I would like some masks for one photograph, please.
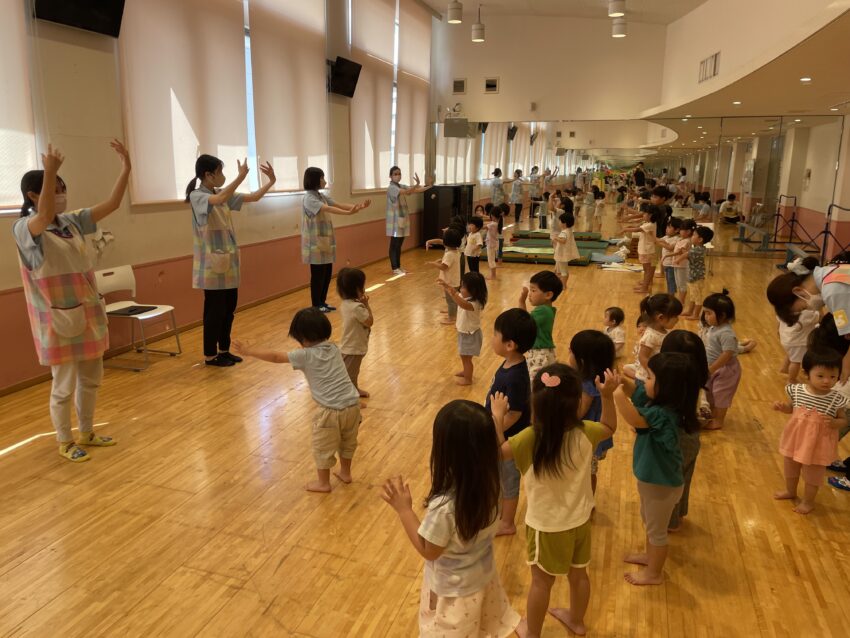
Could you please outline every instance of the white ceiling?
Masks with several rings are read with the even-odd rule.
[[[556,16],[586,18],[608,19],[607,12],[608,0],[485,0],[480,3],[482,11],[482,19],[491,14],[508,15],[523,15],[541,17],[551,17]],[[626,0],[626,17],[628,21],[659,24],[669,24],[690,12],[707,0]],[[422,0],[441,15],[445,14],[449,0]],[[464,15],[474,16],[479,6],[478,2],[462,1],[464,6]]]

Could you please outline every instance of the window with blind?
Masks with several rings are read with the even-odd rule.
[[[484,135],[484,141],[481,160],[481,175],[480,179],[490,179],[495,168],[502,168],[503,174],[506,172],[507,150],[507,130],[510,124],[506,122],[494,123],[490,122]]]
[[[2,85],[8,89],[0,102],[0,208],[19,209],[21,203],[20,182],[22,176],[26,171],[37,168],[37,158],[28,66],[25,62],[29,57],[27,50],[27,33],[23,3],[18,0],[0,0],[4,18],[0,25],[0,53],[4,62],[0,67],[0,78]]]
[[[437,131],[436,150],[435,157],[435,181],[440,184],[467,183],[473,181],[473,151],[477,138],[444,137],[444,124],[437,124]]]
[[[232,0],[130,0],[125,6],[120,41],[126,130],[134,167],[131,177],[131,196],[134,204],[184,198],[186,185],[194,173],[194,163],[200,152],[215,155],[225,163],[225,176],[235,176],[237,160],[248,155],[243,3]]]
[[[399,0],[399,29],[397,72],[397,98],[395,138],[396,163],[401,169],[405,182],[410,183],[415,172],[424,180],[426,142],[430,99],[431,25],[431,13],[414,0]]]
[[[258,161],[271,161],[278,177],[275,190],[301,190],[304,170],[309,166],[316,166],[328,173],[328,127],[327,123],[325,10],[323,2],[300,2],[296,0],[249,0],[250,43],[254,113]]]

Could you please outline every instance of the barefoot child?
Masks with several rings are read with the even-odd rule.
[[[673,295],[659,293],[643,299],[640,305],[641,314],[646,316],[648,320],[645,330],[640,338],[638,355],[633,377],[644,382],[647,377],[647,367],[649,359],[660,351],[661,344],[665,335],[675,326],[682,309],[681,304]],[[630,375],[627,370],[625,374]]]
[[[774,409],[792,415],[782,433],[779,449],[784,458],[784,470],[786,489],[775,494],[776,499],[796,500],[799,479],[802,473],[804,484],[803,499],[793,508],[796,513],[809,514],[814,508],[814,503],[819,487],[823,482],[827,468],[838,456],[839,430],[847,425],[847,398],[835,388],[841,371],[842,355],[834,350],[809,350],[803,358],[802,366],[807,378],[805,384],[788,384],[785,389],[790,401],[774,403]]]
[[[472,385],[473,365],[472,357],[480,355],[482,343],[481,318],[481,312],[487,301],[487,288],[485,278],[479,272],[469,272],[463,275],[459,291],[451,287],[444,282],[441,282],[446,294],[450,295],[458,307],[456,326],[458,333],[458,350],[462,364],[462,370],[456,374],[458,385]]]
[[[336,463],[336,453],[340,458],[340,470],[333,473],[343,483],[351,483],[351,462],[357,446],[357,437],[361,419],[359,395],[347,372],[338,347],[329,341],[331,334],[331,324],[319,308],[310,307],[298,311],[293,318],[289,330],[289,336],[296,340],[302,347],[287,353],[257,349],[234,340],[234,347],[238,353],[273,363],[290,363],[294,369],[303,371],[313,397],[321,409],[312,429],[312,449],[317,468],[317,480],[309,483],[304,487],[310,492],[331,492],[330,471]]]
[[[359,387],[358,382],[359,373],[363,358],[368,350],[368,343],[371,330],[374,320],[368,297],[365,293],[365,274],[361,269],[345,267],[338,272],[337,279],[337,289],[339,296],[342,300],[341,311],[343,326],[343,333],[340,345],[340,349],[346,369],[352,382],[357,389],[360,397],[369,398],[369,393]]]
[[[625,344],[625,331],[622,325],[625,319],[625,314],[621,307],[609,307],[604,312],[604,331],[614,343],[615,349],[615,357],[618,358],[622,356]]]
[[[520,297],[518,307],[526,311],[528,303],[533,307],[530,313],[537,326],[536,338],[531,349],[525,353],[530,379],[534,378],[537,370],[556,361],[555,344],[553,340],[552,333],[556,311],[553,305],[564,288],[559,277],[551,271],[540,271],[531,277],[528,286],[524,286]]]
[[[501,210],[498,206],[493,206],[488,213],[490,219],[486,224],[486,245],[489,273],[487,278],[491,280],[495,280],[497,275],[497,261],[499,249],[499,237],[502,225]]]
[[[683,493],[683,463],[679,440],[680,430],[693,431],[699,427],[696,412],[699,389],[697,372],[690,357],[679,353],[656,354],[650,361],[646,383],[639,381],[635,384],[627,379],[613,396],[619,413],[637,432],[633,452],[633,467],[641,503],[641,515],[646,531],[646,551],[628,554],[624,561],[643,566],[639,571],[625,573],[626,582],[636,585],[657,585],[663,583],[663,568],[668,552],[668,526],[671,514]]]
[[[504,362],[496,371],[490,390],[487,395],[485,407],[490,410],[490,396],[501,393],[507,397],[511,407],[501,423],[505,437],[509,437],[519,433],[530,425],[530,383],[527,364],[524,354],[534,343],[537,328],[533,318],[525,310],[514,308],[501,313],[495,321],[491,347],[497,356],[504,358]],[[510,535],[516,533],[515,518],[519,494],[520,474],[512,460],[503,460],[501,468],[500,477],[502,488],[502,504],[500,525],[496,535]]]
[[[696,227],[696,223],[691,219],[686,219],[681,221],[677,239],[672,256],[671,265],[673,270],[676,290],[675,292],[676,296],[683,305],[686,299],[689,276],[689,254],[692,242],[693,233]]]
[[[798,314],[796,323],[790,326],[780,319],[778,321],[780,342],[786,353],[786,357],[780,372],[787,374],[787,383],[792,384],[796,383],[802,361],[807,349],[808,337],[815,329],[820,319],[820,311],[806,309]]]
[[[735,319],[735,307],[725,288],[722,293],[713,293],[704,299],[702,321],[705,330],[703,336],[709,365],[710,378],[707,387],[707,396],[711,409],[712,417],[711,422],[703,427],[709,430],[719,429],[723,427],[726,415],[731,405],[741,378],[741,367],[738,361],[739,343],[731,324]]]
[[[706,267],[705,262],[706,244],[710,243],[714,236],[714,231],[705,226],[697,226],[691,238],[691,245],[688,255],[688,287],[687,292],[691,300],[688,311],[683,313],[682,317],[689,320],[699,320],[702,308],[701,303],[706,296],[705,283]]]
[[[450,226],[444,231],[443,238],[444,253],[442,259],[431,262],[427,262],[440,270],[436,283],[445,282],[450,288],[457,289],[460,284],[460,267],[459,260],[460,254],[459,249],[464,235],[458,228]],[[457,305],[452,297],[445,293],[447,308],[447,317],[440,321],[445,325],[455,324],[457,313]]]
[[[467,233],[464,253],[470,272],[479,272],[479,263],[483,240],[481,233],[483,226],[483,219],[479,217],[471,217],[467,226]]]
[[[633,290],[647,295],[651,290],[654,268],[653,261],[655,254],[656,226],[661,216],[659,210],[645,203],[641,204],[642,222],[639,226],[623,228],[623,232],[638,232],[638,258],[643,270],[642,282]]]
[[[426,514],[421,523],[413,509],[409,486],[399,477],[385,481],[382,497],[396,512],[412,545],[425,560],[419,612],[419,637],[440,638],[444,636],[485,636],[503,638],[513,634],[520,621],[519,615],[513,610],[500,582],[493,552],[493,537],[498,523],[499,483],[498,443],[490,413],[478,404],[470,401],[454,400],[444,406],[434,420],[431,456],[431,488],[425,500]]]
[[[560,278],[562,287],[565,291],[569,275],[569,262],[575,259],[579,259],[580,255],[575,241],[573,229],[575,222],[575,218],[572,212],[564,212],[559,215],[560,233],[553,232],[551,237],[553,242],[554,248],[555,271]]]
[[[519,633],[530,638],[539,637],[550,600],[551,590],[557,576],[567,576],[570,584],[570,607],[551,609],[550,613],[575,634],[584,635],[587,630],[584,619],[590,596],[590,581],[586,572],[591,556],[591,514],[594,504],[590,478],[593,450],[602,441],[611,437],[617,429],[617,416],[612,396],[619,380],[610,369],[594,382],[601,399],[599,422],[581,419],[582,380],[576,370],[558,363],[543,368],[534,379],[532,390],[534,425],[505,441],[500,423],[511,407],[503,393],[490,398],[497,434],[502,445],[502,459],[513,459],[522,474],[528,500],[526,516],[526,538],[532,581],[527,600],[527,618]]]

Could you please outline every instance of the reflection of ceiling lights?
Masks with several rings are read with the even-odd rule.
[[[835,112],[839,110],[837,107],[833,107],[829,109],[831,110],[829,111],[831,111]]]
[[[463,6],[461,2],[453,1],[448,4],[447,16],[449,24],[458,24],[462,23],[462,18]]]
[[[625,0],[609,0],[608,7],[608,16],[612,18],[623,17],[625,14]]]
[[[682,118],[683,123],[684,122],[686,122],[689,120],[686,118]]]
[[[803,120],[800,119],[795,119],[794,122],[799,123]]]
[[[623,38],[627,36],[627,29],[625,17],[618,17],[613,19],[612,24],[612,38]]]
[[[743,103],[741,101],[737,101],[737,100],[732,102],[733,105],[739,106]]]
[[[812,78],[810,77],[801,77],[800,80],[801,83],[810,83],[812,80]]]
[[[702,129],[703,127],[702,125],[698,125],[697,127],[698,129]]]

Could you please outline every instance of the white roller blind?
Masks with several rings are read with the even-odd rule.
[[[356,190],[379,188],[385,186],[389,181],[389,169],[392,165],[391,144],[393,66],[368,56],[359,60],[363,66],[355,92],[350,105],[351,166],[352,188]]]
[[[517,129],[517,133],[512,143],[512,155],[511,170],[509,177],[513,178],[513,170],[520,168],[523,172],[523,176],[526,177],[530,174],[530,127],[528,123],[516,123]]]
[[[396,10],[396,0],[351,0],[351,13],[352,47],[360,51],[378,58],[388,63],[392,66],[394,58],[394,29]]]
[[[412,181],[413,174],[417,172],[424,181],[426,141],[427,136],[429,97],[430,85],[417,77],[398,71],[398,91],[396,133],[396,142],[397,164],[402,169],[404,181]]]
[[[249,0],[254,113],[258,159],[273,163],[278,179],[275,190],[298,190],[302,188],[301,177],[308,166],[316,166],[328,173],[328,129],[327,116],[325,16],[324,3],[316,0]]]
[[[430,78],[431,46],[431,13],[414,0],[399,0],[399,59],[398,64],[399,70],[418,76],[427,82]]]
[[[19,207],[22,201],[20,190],[20,179],[26,171],[37,168],[37,161],[28,68],[27,36],[23,2],[19,0],[0,0],[4,18],[0,23],[0,79],[5,90],[0,105],[0,207]]]
[[[247,156],[245,53],[243,3],[236,0],[128,0],[125,7],[120,40],[125,121],[134,167],[131,184],[131,198],[136,203],[183,198],[186,184],[193,175],[195,159],[200,152],[215,155],[225,162],[225,174],[229,179],[235,175],[237,159]]]
[[[499,123],[489,123],[488,127],[484,135],[484,142],[483,153],[481,161],[482,169],[482,179],[488,179],[492,177],[492,173],[495,168],[501,168],[504,175],[507,156],[507,133],[508,123],[501,122]]]
[[[464,138],[444,137],[443,124],[438,124],[437,129],[435,168],[435,181],[439,184],[447,184],[467,182],[473,181],[473,145],[477,142],[477,138]]]

